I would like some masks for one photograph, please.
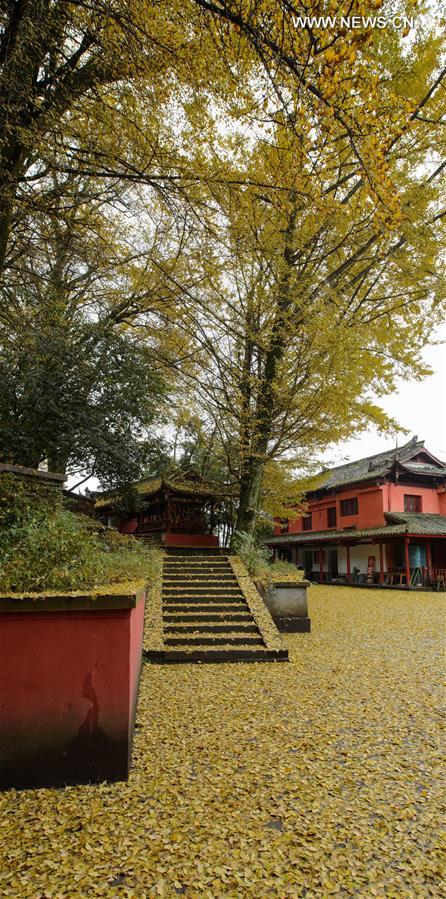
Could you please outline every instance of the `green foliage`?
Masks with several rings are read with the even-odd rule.
[[[62,497],[48,497],[36,490],[30,494],[21,479],[8,476],[0,478],[0,591],[4,593],[12,592],[58,590],[89,590],[105,585],[125,581],[152,580],[160,563],[160,552],[154,549],[149,550],[134,539],[103,528],[89,517],[72,512],[63,505]]]
[[[259,579],[263,577],[268,564],[271,558],[271,552],[268,548],[257,543],[254,536],[245,532],[235,531],[232,541],[232,549],[242,560],[248,571],[253,578]]]
[[[297,569],[295,565],[282,560],[271,563],[272,552],[269,548],[258,542],[259,536],[255,536],[245,532],[236,531],[232,540],[232,551],[238,555],[242,560],[252,578],[264,588],[269,588],[276,580],[299,580],[303,578],[304,572]]]
[[[22,302],[11,324],[0,328],[0,378],[2,385],[0,400],[0,444],[4,457],[26,466],[36,467],[46,458],[52,470],[64,472],[70,468],[94,473],[105,487],[130,481],[138,477],[142,469],[158,457],[158,444],[149,432],[163,402],[165,390],[161,377],[154,371],[149,347],[133,336],[115,331],[101,322],[89,322],[84,312],[70,310],[69,297],[58,296],[58,302],[35,294],[22,298]]]

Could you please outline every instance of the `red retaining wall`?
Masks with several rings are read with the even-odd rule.
[[[49,597],[45,599],[0,600],[0,787],[36,787],[126,779],[129,771],[142,651],[144,608],[144,592],[137,597],[98,597],[94,603],[90,598]],[[21,610],[8,611],[8,603]]]

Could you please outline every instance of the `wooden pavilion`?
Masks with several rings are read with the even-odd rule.
[[[216,506],[221,496],[220,492],[209,484],[196,472],[180,473],[139,482],[132,486],[136,496],[135,510],[132,514],[120,512],[122,496],[118,494],[102,494],[97,497],[95,506],[101,520],[111,526],[116,526],[121,533],[131,534],[146,540],[158,541],[167,546],[194,546],[211,547],[219,545],[218,537],[213,534]]]

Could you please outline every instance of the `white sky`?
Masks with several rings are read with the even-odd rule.
[[[442,461],[446,461],[446,324],[436,333],[436,340],[444,340],[445,344],[426,347],[422,354],[424,359],[434,371],[433,375],[420,382],[410,381],[401,381],[397,392],[387,397],[379,398],[378,403],[404,427],[410,432],[407,436],[400,434],[398,440],[400,446],[416,433],[420,440],[424,440],[427,448]],[[392,445],[392,438],[383,437],[373,430],[369,430],[357,438],[353,438],[334,447],[327,458],[327,464],[335,464],[344,461],[352,461],[385,450]]]

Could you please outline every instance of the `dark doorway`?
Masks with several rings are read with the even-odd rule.
[[[338,578],[338,553],[337,549],[330,549],[329,552],[328,564],[329,568],[329,579]]]
[[[292,562],[292,553],[291,549],[285,548],[279,550],[279,559],[290,563]]]
[[[305,550],[304,553],[304,568],[306,575],[308,579],[310,579],[313,566],[313,550]]]
[[[400,543],[395,543],[393,549],[393,563],[395,568],[400,568],[402,569],[405,563],[404,550],[404,546]]]

